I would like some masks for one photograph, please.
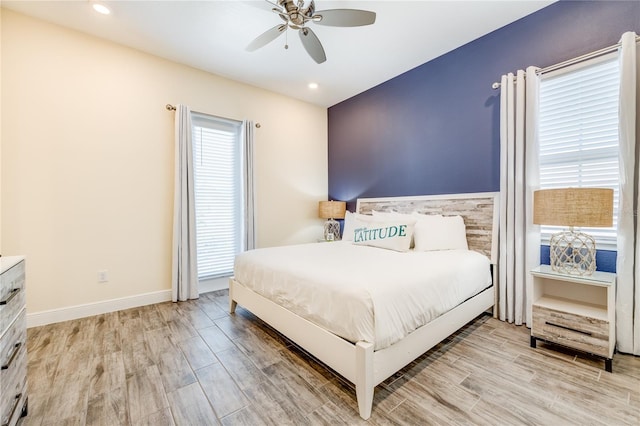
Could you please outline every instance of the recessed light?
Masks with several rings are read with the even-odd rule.
[[[308,86],[308,88],[314,90],[318,88],[318,84],[316,83],[309,83]]]
[[[92,6],[95,11],[102,14],[106,15],[110,14],[110,10],[105,6],[101,4],[97,3],[94,3]]]

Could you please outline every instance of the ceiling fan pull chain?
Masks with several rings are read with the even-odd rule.
[[[287,50],[289,46],[288,45],[288,25],[285,31],[285,47],[284,45],[285,50]]]

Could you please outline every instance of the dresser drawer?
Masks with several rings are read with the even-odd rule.
[[[21,261],[0,275],[0,335],[8,327],[25,305],[26,301],[25,290],[25,262]]]
[[[26,415],[26,405],[27,401],[26,386],[26,382],[23,389],[12,395],[8,395],[6,396],[8,404],[6,408],[6,415],[4,412],[0,418],[2,426],[9,425],[13,426],[18,424],[18,422],[23,415],[23,410],[25,410],[24,415]],[[4,400],[3,402],[3,411],[4,409]],[[5,398],[4,394],[2,397]]]
[[[15,322],[12,323],[0,340],[0,415],[1,425],[8,423],[10,417],[14,419],[16,410],[20,413],[23,401],[26,397],[27,354],[26,345],[26,310],[22,309]]]
[[[531,332],[532,336],[569,347],[608,358],[612,358],[612,353],[609,353],[609,322],[601,319],[593,318],[555,310],[533,304],[533,322]]]

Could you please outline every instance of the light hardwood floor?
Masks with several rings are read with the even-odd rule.
[[[367,423],[359,418],[353,389],[241,307],[234,316],[228,314],[228,292],[202,294],[199,300],[174,304],[169,302],[30,329],[28,333],[29,414],[22,425],[176,425],[391,424],[422,425],[436,424],[495,425],[640,424],[640,357],[615,354],[612,374],[604,371],[602,361],[577,357],[574,353],[553,351],[541,343],[536,350],[529,347],[529,330],[498,321],[487,315],[481,316],[376,388],[373,413]]]

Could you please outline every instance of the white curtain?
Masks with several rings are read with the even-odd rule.
[[[500,252],[498,282],[498,317],[503,321],[531,326],[531,303],[532,279],[529,271],[539,265],[540,242],[539,227],[533,224],[533,192],[538,186],[539,177],[537,127],[539,78],[536,73],[537,67],[528,67],[526,71],[518,70],[516,76],[510,73],[501,77],[500,130]]]
[[[251,250],[256,248],[256,229],[255,206],[255,189],[254,166],[254,122],[249,120],[243,120],[243,174],[243,216],[244,220],[243,233],[243,250]]]
[[[622,35],[619,55],[620,67],[619,134],[619,152],[620,181],[617,246],[617,290],[616,309],[617,347],[618,351],[640,355],[640,288],[637,284],[640,280],[640,237],[637,233],[640,225],[637,214],[639,205],[638,190],[640,183],[636,180],[638,176],[638,154],[635,149],[639,135],[636,111],[640,111],[638,104],[640,100],[639,96],[636,33],[628,32]]]
[[[198,285],[196,243],[196,235],[193,154],[192,147],[192,135],[191,110],[186,106],[177,104],[175,116],[175,156],[173,238],[172,285],[172,298],[174,302],[199,298]]]

